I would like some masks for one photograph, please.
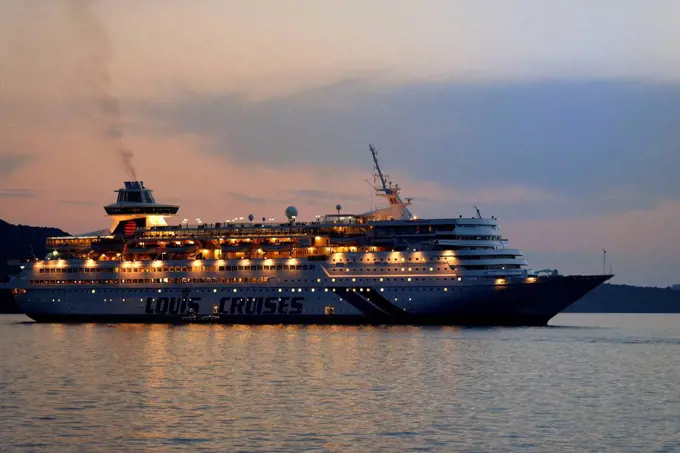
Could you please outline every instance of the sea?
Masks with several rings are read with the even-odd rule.
[[[86,324],[35,324],[22,315],[0,315],[0,452],[183,451],[228,452],[680,452],[680,315],[562,314],[553,319],[547,328],[514,328],[273,326]]]

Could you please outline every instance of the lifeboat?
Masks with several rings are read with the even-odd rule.
[[[125,244],[122,241],[113,239],[101,239],[103,240],[96,241],[91,244],[91,250],[98,253],[106,253],[110,252],[117,253],[122,253]]]
[[[397,239],[393,238],[376,238],[378,239],[373,239],[370,241],[370,245],[385,247],[390,248],[398,245],[398,243]]]
[[[277,244],[269,243],[260,244],[260,248],[265,252],[275,252],[292,251],[295,245],[291,242],[286,242],[284,243],[275,243]]]
[[[158,250],[158,246],[144,246],[134,245],[132,246],[128,246],[126,250],[127,253],[144,254],[156,254]]]
[[[251,252],[253,248],[253,244],[244,242],[245,243],[229,244],[224,244],[220,247],[223,253]]]
[[[86,253],[91,249],[85,246],[65,243],[61,243],[53,247],[57,252],[62,253]]]
[[[199,245],[194,244],[180,245],[174,245],[168,246],[163,250],[168,253],[176,254],[174,253],[185,254],[192,254],[196,253],[199,249]]]
[[[350,236],[348,237],[330,237],[330,243],[333,245],[355,245],[360,244],[365,242],[365,236]]]

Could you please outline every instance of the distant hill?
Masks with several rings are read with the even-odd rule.
[[[603,284],[569,307],[565,312],[579,313],[680,313],[680,291],[667,288],[638,287],[625,285]]]
[[[671,290],[680,291],[680,284],[676,284],[678,285],[674,285],[670,287]]]
[[[8,275],[7,261],[14,259],[25,259],[31,257],[31,249],[36,257],[44,257],[48,252],[45,246],[46,237],[59,236],[68,236],[68,233],[56,228],[37,227],[21,225],[13,225],[0,219],[0,281],[7,281]],[[0,313],[16,312],[16,305],[9,291],[5,290],[0,290]]]

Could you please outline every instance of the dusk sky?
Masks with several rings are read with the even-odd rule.
[[[421,217],[473,216],[476,204],[486,216],[499,216],[501,230],[512,246],[524,249],[532,269],[557,268],[563,273],[602,273],[602,248],[612,263],[616,283],[656,286],[680,284],[680,1],[582,0],[338,1],[118,0],[3,0],[0,4],[0,218],[12,223],[59,227],[73,235],[109,226],[102,206],[115,200],[113,191],[131,178],[129,164],[155,193],[157,201],[181,204],[180,219],[218,221],[248,215],[282,218],[286,205],[296,205],[303,220],[332,211],[338,202],[346,212],[365,212],[375,201],[365,180],[371,178],[370,142],[379,149],[384,168],[404,189],[401,195],[414,197],[413,213]]]

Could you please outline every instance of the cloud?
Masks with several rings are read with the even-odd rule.
[[[369,164],[368,143],[376,143],[387,171],[407,175],[411,183],[428,180],[459,191],[450,193],[466,203],[476,196],[480,202],[504,203],[522,198],[547,205],[555,196],[582,200],[580,206],[590,209],[629,209],[629,203],[639,204],[652,197],[680,198],[680,188],[676,182],[676,169],[680,167],[680,139],[675,132],[676,119],[680,116],[680,85],[603,80],[554,80],[537,83],[413,83],[380,87],[374,83],[352,80],[286,96],[255,101],[234,95],[191,95],[160,103],[138,105],[139,112],[154,120],[156,133],[201,135],[213,144],[204,150],[241,164],[259,164],[288,169],[304,164],[333,166],[341,173],[344,167]],[[600,193],[629,192],[638,194],[630,199],[604,199]]]
[[[558,199],[557,195],[547,190],[520,184],[511,184],[506,186],[482,188],[467,188],[463,186],[450,186],[445,183],[435,182],[416,183],[408,192],[413,192],[415,200],[447,206],[452,204],[463,205],[502,205],[529,204],[548,201],[554,201]]]
[[[260,205],[276,203],[287,204],[293,204],[297,202],[301,202],[307,205],[329,205],[338,201],[351,202],[356,202],[364,200],[355,194],[329,191],[314,189],[301,189],[299,190],[281,190],[268,196],[256,196],[251,194],[239,192],[225,192],[225,196],[236,201],[253,205]]]
[[[225,192],[225,196],[233,200],[237,200],[237,201],[250,204],[257,205],[263,204],[275,201],[275,199],[269,199],[265,197],[255,196],[243,193],[231,192]]]
[[[0,175],[6,177],[12,174],[18,170],[28,162],[29,162],[32,156],[28,154],[10,153],[0,154]]]
[[[501,232],[510,239],[510,246],[523,249],[530,260],[530,265],[536,268],[555,267],[566,273],[587,273],[596,274],[602,272],[602,248],[606,249],[608,258],[607,271],[611,262],[618,281],[634,284],[665,286],[679,281],[677,270],[680,265],[680,244],[677,239],[680,228],[680,201],[660,199],[655,201],[650,209],[633,210],[603,215],[599,214],[580,218],[501,222]]]
[[[358,196],[356,193],[346,193],[323,190],[315,189],[301,189],[289,191],[289,200],[293,201],[301,199],[313,204],[320,204],[329,205],[329,203],[339,202],[359,202],[364,200],[366,198]]]
[[[680,201],[661,199],[655,202],[653,208],[641,210],[632,210],[604,215],[595,214],[587,217],[564,219],[552,219],[508,222],[503,225],[504,232],[510,236],[527,238],[525,248],[551,252],[585,251],[607,249],[632,252],[655,251],[663,250],[680,254],[680,244],[677,239],[680,228]]]
[[[157,97],[178,86],[212,92],[278,93],[321,84],[352,74],[381,73],[398,80],[455,78],[459,80],[538,80],[548,77],[598,77],[678,80],[680,71],[674,43],[678,41],[677,19],[680,7],[672,0],[658,0],[651,6],[635,0],[576,0],[565,3],[519,0],[508,3],[486,0],[472,2],[437,0],[421,2],[378,0],[369,3],[356,0],[324,3],[311,0],[300,1],[294,15],[288,5],[259,0],[238,3],[218,2],[200,6],[180,0],[170,0],[145,5],[138,2],[97,2],[96,7],[106,21],[116,58],[113,67],[117,89],[131,97]],[[0,43],[5,43],[4,69],[20,83],[48,77],[61,69],[71,50],[73,30],[66,19],[64,6],[72,2],[28,2],[24,0],[0,1]],[[38,66],[39,71],[24,71],[28,51],[38,52],[47,63]]]
[[[0,198],[33,198],[37,195],[35,191],[28,189],[16,189],[9,188],[5,189],[0,189]]]
[[[91,201],[77,200],[59,200],[59,203],[67,205],[80,206],[99,206],[102,204]]]

